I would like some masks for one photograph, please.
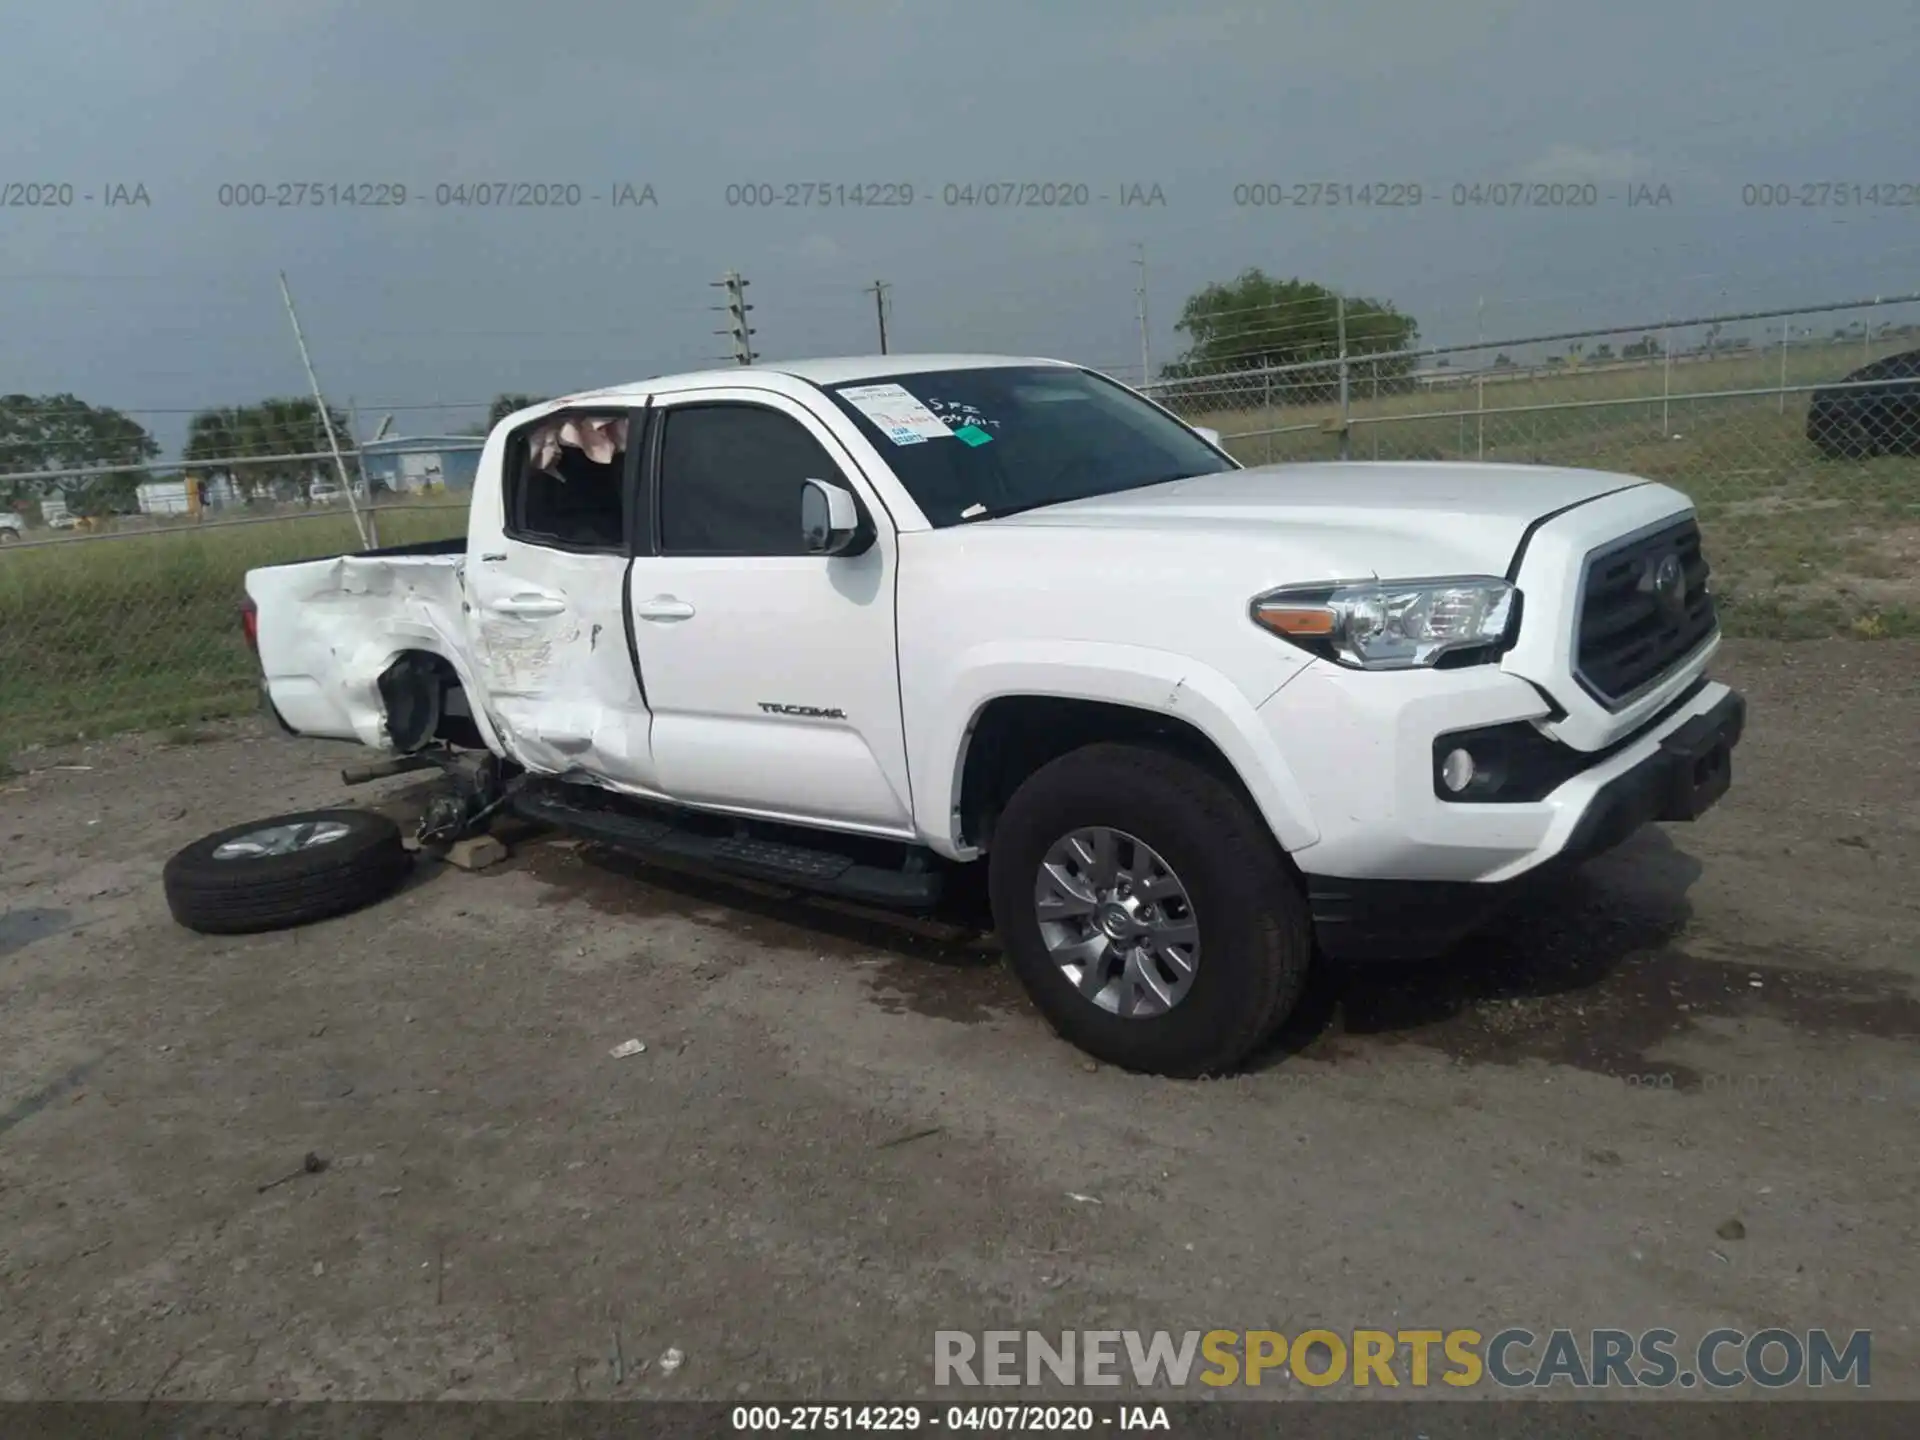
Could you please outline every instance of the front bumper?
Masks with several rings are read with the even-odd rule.
[[[1559,848],[1506,879],[1476,882],[1337,877],[1307,873],[1306,882],[1316,936],[1324,953],[1342,959],[1423,959],[1442,953],[1514,898],[1517,889],[1611,849],[1649,821],[1692,821],[1718,801],[1731,783],[1731,753],[1744,732],[1746,706],[1742,695],[1722,685],[1702,686],[1706,706],[1681,704],[1672,718],[1651,726],[1649,735],[1595,769],[1606,772],[1596,783],[1583,783],[1594,771],[1567,783],[1549,801],[1576,785],[1583,792]]]

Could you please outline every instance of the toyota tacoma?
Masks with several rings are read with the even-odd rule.
[[[622,848],[889,907],[931,909],[961,869],[978,866],[1009,963],[1055,1031],[1094,1056],[1141,1071],[1188,1077],[1230,1069],[1268,1038],[1297,1002],[1312,957],[1433,957],[1455,944],[1526,880],[1606,850],[1649,821],[1691,821],[1725,792],[1745,703],[1707,673],[1721,639],[1693,504],[1667,484],[1592,470],[1469,463],[1238,464],[1217,439],[1096,371],[1040,358],[896,355],[729,368],[569,395],[507,416],[485,438],[465,539],[266,566],[247,574],[248,620],[272,714],[288,732],[353,741],[403,758],[463,752],[495,768],[501,806]]]

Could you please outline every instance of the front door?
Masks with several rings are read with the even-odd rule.
[[[629,539],[645,410],[552,415],[507,438],[499,513],[472,521],[466,575],[469,636],[485,704],[512,758],[533,771],[556,774],[580,771],[628,790],[651,791],[653,782],[646,703],[636,674],[623,607],[631,551]]]
[[[894,633],[894,536],[864,479],[835,438],[800,405],[768,391],[713,392],[679,404],[656,400],[649,494],[653,552],[635,559],[630,593],[637,647],[653,718],[652,743],[660,788],[675,800],[892,835],[912,834]],[[874,541],[862,554],[831,557],[807,553],[801,539],[801,482],[811,477],[848,488],[863,507]]]

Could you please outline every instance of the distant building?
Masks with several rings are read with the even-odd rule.
[[[241,497],[229,476],[218,474],[210,476],[192,474],[178,477],[156,478],[136,485],[136,498],[140,512],[149,515],[197,515],[204,510],[218,510],[241,502]]]
[[[361,458],[368,480],[376,490],[383,488],[396,493],[470,492],[476,475],[483,436],[392,436],[362,443]]]

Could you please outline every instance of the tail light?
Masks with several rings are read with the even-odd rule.
[[[244,635],[249,648],[257,657],[259,653],[258,634],[258,610],[256,604],[249,595],[243,602],[241,608],[241,622]]]

